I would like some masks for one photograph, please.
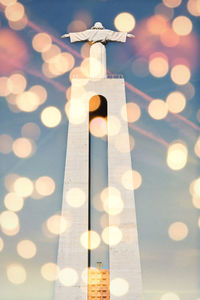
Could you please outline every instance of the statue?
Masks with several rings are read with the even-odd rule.
[[[101,22],[96,22],[92,28],[81,32],[76,32],[62,35],[62,39],[63,38],[69,37],[71,43],[75,42],[84,41],[88,41],[91,46],[90,49],[90,78],[106,78],[106,50],[105,45],[109,42],[126,42],[126,37],[132,38],[135,36],[126,32],[117,32],[110,30],[104,28]]]

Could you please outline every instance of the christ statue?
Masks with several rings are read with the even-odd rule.
[[[120,42],[125,43],[127,37],[132,38],[135,36],[131,34],[126,32],[117,32],[110,30],[104,28],[100,22],[96,22],[92,28],[81,32],[76,32],[62,35],[62,38],[69,37],[71,43],[76,42],[83,41],[87,41],[91,45],[90,50],[90,78],[106,78],[106,50],[105,45],[109,42]]]

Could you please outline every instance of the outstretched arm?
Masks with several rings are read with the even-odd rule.
[[[135,35],[127,33],[127,37],[132,38],[136,37],[135,36]]]
[[[71,36],[69,34],[65,34],[60,37],[62,38],[66,38]]]

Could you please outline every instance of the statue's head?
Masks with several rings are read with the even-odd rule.
[[[104,28],[101,22],[97,22],[94,24],[95,25],[90,28],[92,29],[104,29]]]

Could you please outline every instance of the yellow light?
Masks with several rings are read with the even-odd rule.
[[[0,3],[4,5],[4,6],[8,6],[13,4],[17,2],[17,0],[0,0]]]
[[[147,27],[150,33],[155,35],[159,35],[166,31],[167,27],[167,21],[166,17],[165,17],[161,15],[155,15],[151,17],[147,20]]]
[[[50,36],[46,33],[39,33],[35,35],[32,41],[32,45],[34,49],[38,52],[45,52],[50,49],[50,48],[52,44],[52,40]]]
[[[114,24],[117,30],[120,31],[125,32],[129,32],[133,30],[136,24],[136,23],[135,19],[133,15],[127,12],[124,12],[117,15],[114,20]]]
[[[33,258],[36,254],[37,250],[36,246],[32,241],[28,240],[24,240],[20,241],[17,245],[17,252],[19,255],[20,256],[25,259],[29,259]]]
[[[192,188],[192,194],[197,197],[200,197],[200,177],[198,178],[197,179],[193,181]]]
[[[92,119],[90,123],[90,133],[96,137],[104,137],[107,133],[107,122],[105,118],[101,117],[96,117]]]
[[[177,46],[180,40],[179,34],[178,36],[171,28],[168,28],[160,37],[160,39],[164,46],[169,47],[173,47]]]
[[[13,173],[14,174],[10,173],[12,174],[9,174],[5,177],[4,184],[7,190],[13,192],[14,192],[14,184],[17,178],[19,178],[19,177],[18,175]]]
[[[115,140],[114,143],[115,147],[119,152],[123,153],[127,153],[131,151],[134,147],[135,143],[134,139],[131,135],[129,138],[129,134],[125,133],[122,133],[117,135]],[[129,145],[129,141],[130,139],[130,143]]]
[[[159,120],[163,119],[167,116],[168,112],[168,106],[163,100],[159,99],[155,99],[151,101],[148,107],[148,112],[150,116],[154,119]]]
[[[46,225],[48,230],[51,234],[58,235],[64,233],[69,226],[69,225],[65,217],[58,215],[54,215],[47,219]]]
[[[38,108],[39,104],[39,100],[38,96],[34,93],[30,91],[26,91],[22,93],[17,95],[16,100],[16,104],[19,109],[25,112],[32,112],[36,110]]]
[[[112,225],[114,226],[109,226],[105,228],[104,229],[102,232],[102,238],[105,244],[108,244],[110,246],[115,246],[120,243],[120,242],[122,239],[122,233],[120,229],[116,226]]]
[[[110,286],[110,292],[113,296],[120,297],[121,297],[127,294],[129,290],[129,284],[125,279],[121,278],[116,278],[112,280],[111,279]]]
[[[33,191],[33,184],[31,180],[29,178],[25,177],[20,177],[16,179],[14,183],[14,190],[16,193],[18,195],[22,197],[27,197],[31,195]]]
[[[175,32],[179,35],[181,36],[185,36],[191,33],[192,29],[193,26],[191,21],[188,17],[184,16],[179,16],[175,18],[172,23],[172,27]]]
[[[50,177],[46,176],[41,176],[43,177],[40,177],[36,180],[35,185],[36,190],[38,194],[44,196],[48,196],[54,193],[55,189],[55,184],[54,180]]]
[[[163,0],[163,3],[168,7],[174,8],[179,6],[181,4],[182,0]]]
[[[51,106],[49,106],[44,109],[41,114],[41,120],[42,122],[46,127],[53,128],[59,125],[62,119],[62,116],[60,111],[57,107]]]
[[[182,143],[180,142],[175,142],[169,146],[167,154],[167,166],[173,170],[180,170],[185,167],[186,163],[187,163],[188,153],[187,147]]]
[[[49,70],[54,76],[58,76],[70,71],[73,67],[75,63],[74,57],[69,53],[65,52],[64,52],[62,53],[61,53],[52,58],[49,62]]]
[[[101,103],[101,99],[100,96],[96,95],[92,97],[89,102],[89,110],[90,112],[94,111],[98,109]]]
[[[192,202],[194,207],[198,209],[200,209],[200,197],[194,196],[193,197]]]
[[[40,135],[40,130],[39,126],[35,123],[30,122],[25,124],[24,124],[21,130],[21,132],[22,136],[30,138],[37,139]]]
[[[169,70],[168,60],[165,56],[160,54],[156,54],[155,56],[150,57],[149,66],[149,70],[151,74],[155,77],[160,78],[166,76]]]
[[[27,277],[25,268],[22,265],[18,264],[9,264],[6,270],[8,280],[12,283],[16,285],[18,285],[22,284],[26,281],[26,277]]]
[[[47,280],[48,281],[55,281],[58,277],[59,268],[58,267],[55,263],[49,263],[51,262],[47,263],[43,265],[42,266],[40,271],[43,278]]]
[[[14,154],[18,157],[22,158],[26,158],[30,156],[31,155],[33,150],[32,143],[29,139],[25,138],[19,138],[14,141],[12,146]]]
[[[5,15],[9,21],[14,21],[14,22],[18,21],[23,18],[25,12],[24,7],[21,3],[17,2],[18,3],[15,3],[6,7],[5,11]]]
[[[5,97],[9,95],[10,93],[10,91],[8,83],[8,77],[3,76],[5,77],[0,77],[0,95],[1,97]]]
[[[121,178],[122,185],[127,189],[130,190],[137,189],[141,186],[142,182],[142,177],[140,173],[138,171],[134,170],[129,170],[125,172],[124,172]]]
[[[0,153],[7,154],[11,152],[12,150],[12,146],[13,140],[11,136],[4,134],[2,135],[0,135]]]
[[[110,136],[114,136],[118,134],[120,130],[121,126],[121,123],[118,117],[110,115],[109,114],[108,123],[108,135]]]
[[[101,193],[101,199],[103,203],[103,207],[106,212],[110,215],[117,215],[121,213],[124,207],[123,200],[122,202],[120,191],[113,187],[111,187],[104,189]]]
[[[191,15],[192,14],[194,16],[200,16],[200,0],[189,0],[187,3],[187,8]]]
[[[9,193],[5,195],[4,202],[5,206],[8,210],[16,212],[16,211],[20,211],[23,208],[24,204],[24,199],[16,194],[14,193]]]
[[[80,242],[82,246],[86,249],[92,249],[90,250],[98,248],[99,244],[100,246],[101,241],[100,237],[98,233],[94,231],[87,231],[83,233],[80,238]]]
[[[72,102],[71,101],[67,102],[66,106],[65,107],[65,111],[67,116],[70,123],[75,124],[80,124],[84,122],[86,118],[87,114],[86,107],[82,100],[78,100],[78,99]]]
[[[47,51],[43,52],[42,53],[42,57],[45,62],[49,62],[59,54],[61,53],[61,52],[60,48],[56,45],[53,44]]]
[[[3,250],[4,246],[4,242],[2,238],[0,236],[0,252]]]
[[[58,278],[62,285],[67,286],[73,286],[77,283],[78,279],[78,274],[74,269],[70,268],[65,268],[61,270],[60,269],[58,276]]]
[[[195,154],[200,158],[200,138],[199,136],[195,144],[194,149]]]
[[[170,293],[166,293],[163,295],[162,296],[160,300],[180,300],[179,296],[177,294],[169,292]]]
[[[179,85],[185,85],[190,80],[191,74],[190,70],[186,65],[178,64],[179,65],[175,65],[171,70],[171,78],[173,81],[175,83]]]
[[[141,115],[141,111],[139,105],[138,105],[135,103],[128,103],[124,105],[123,104],[121,111],[121,115],[124,120],[130,122],[128,123],[132,123],[138,121]]]
[[[84,191],[79,188],[71,188],[71,189],[67,191],[65,200],[66,200],[67,203],[72,207],[76,208],[80,207],[84,204],[86,200],[86,196]]]
[[[19,20],[15,22],[16,21],[10,21],[9,19],[9,27],[13,29],[14,30],[20,30],[24,29],[27,25],[28,23],[28,19],[26,15],[24,13],[24,16]]]
[[[1,226],[4,229],[10,231],[15,230],[19,225],[19,219],[18,215],[14,212],[10,211],[3,211],[0,216]]]
[[[170,93],[167,97],[166,102],[168,106],[168,110],[173,113],[179,113],[184,110],[184,109],[186,105],[186,99],[183,93],[177,91]]]
[[[188,228],[185,223],[180,222],[176,222],[172,224],[171,224],[168,230],[169,237],[173,240],[176,241],[180,241],[186,238],[188,234]]]
[[[30,92],[34,93],[38,98],[39,100],[39,105],[43,104],[46,101],[47,97],[47,91],[43,86],[39,85],[35,85],[30,88]]]
[[[94,58],[85,58],[82,62],[80,66],[81,71],[85,77],[90,77],[90,66],[91,60]],[[102,69],[102,65],[97,61],[95,62],[97,67],[98,64],[98,69],[100,73]]]
[[[10,93],[14,94],[18,94],[24,92],[25,89],[27,84],[27,80],[26,79],[23,75],[19,73],[14,73],[16,74],[13,74],[9,77],[8,82],[8,88],[10,92]]]

